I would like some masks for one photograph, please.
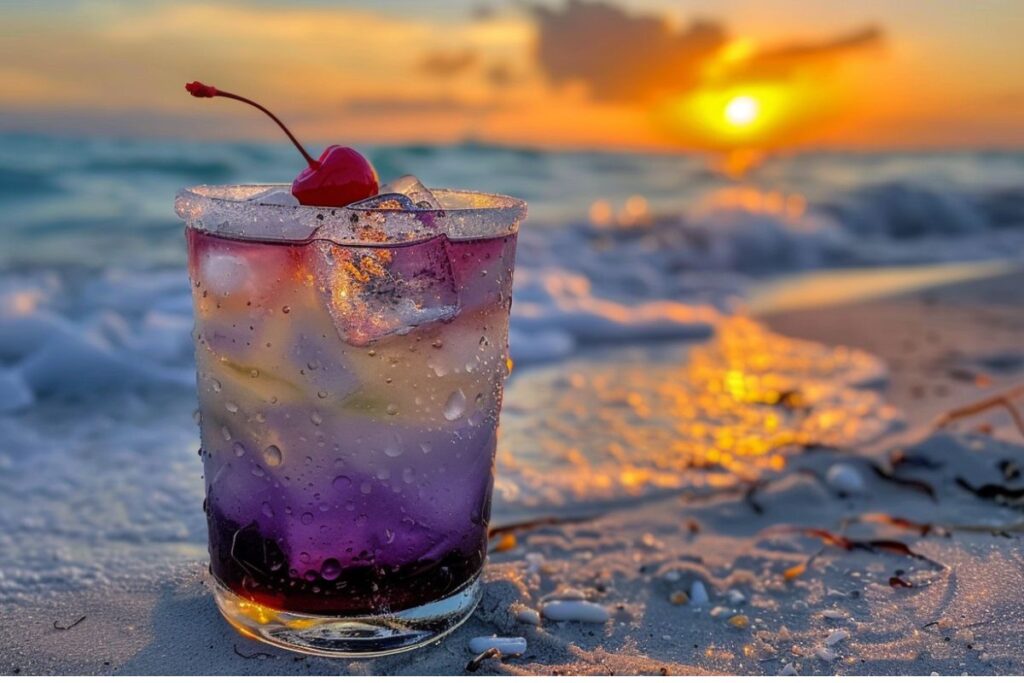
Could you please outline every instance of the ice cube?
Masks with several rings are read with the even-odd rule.
[[[300,206],[299,200],[287,188],[272,188],[252,196],[248,201],[256,203],[284,206]]]
[[[441,205],[427,188],[413,175],[404,175],[388,183],[381,187],[381,194],[392,193],[403,195],[412,201],[417,208],[427,208],[442,209]]]
[[[441,205],[429,190],[413,175],[405,175],[380,187],[380,194],[350,205],[350,208],[362,210],[379,209],[387,213],[382,214],[383,220],[398,229],[404,221],[393,214],[388,213],[398,210],[413,212],[408,215],[417,223],[411,230],[405,230],[406,233],[414,233],[421,236],[428,234],[439,234],[447,232],[447,217]],[[388,234],[396,234],[396,230],[390,229]]]
[[[345,247],[325,241],[317,242],[317,282],[341,339],[360,347],[388,335],[405,334],[418,326],[451,320],[459,313],[459,295],[448,253],[447,236],[439,235],[416,243],[374,248]]]

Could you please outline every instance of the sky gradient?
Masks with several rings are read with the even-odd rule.
[[[800,1],[792,0],[648,0],[500,2],[492,0],[433,3],[392,0],[357,2],[214,2],[37,0],[4,4],[0,26],[0,130],[268,139],[280,136],[270,122],[232,102],[190,99],[181,86],[194,78],[258,99],[290,123],[302,138],[347,142],[447,142],[471,139],[562,148],[721,149],[852,148],[1018,148],[1024,146],[1024,39],[1024,4],[1013,0]]]

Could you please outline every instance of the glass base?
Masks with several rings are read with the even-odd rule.
[[[481,579],[478,575],[459,591],[435,602],[393,614],[379,615],[334,617],[281,611],[258,604],[235,594],[217,580],[214,586],[214,594],[220,613],[241,633],[274,646],[306,654],[330,657],[373,657],[407,651],[440,639],[460,625],[471,615],[481,597]]]

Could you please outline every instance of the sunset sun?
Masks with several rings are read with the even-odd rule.
[[[727,122],[731,125],[737,127],[745,127],[754,123],[758,118],[760,107],[758,100],[748,95],[740,95],[731,99],[726,105],[724,111],[724,115]]]

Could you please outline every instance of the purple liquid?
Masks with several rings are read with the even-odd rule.
[[[190,266],[197,315],[196,334],[199,393],[212,574],[232,592],[271,608],[318,615],[359,615],[395,612],[441,599],[461,589],[479,573],[486,553],[498,411],[507,367],[507,327],[515,237],[452,242],[446,238],[390,249],[346,250],[319,243],[271,244],[230,240],[188,230]],[[422,308],[414,328],[387,333],[404,309],[388,310],[410,299]],[[433,322],[421,318],[447,307]]]

